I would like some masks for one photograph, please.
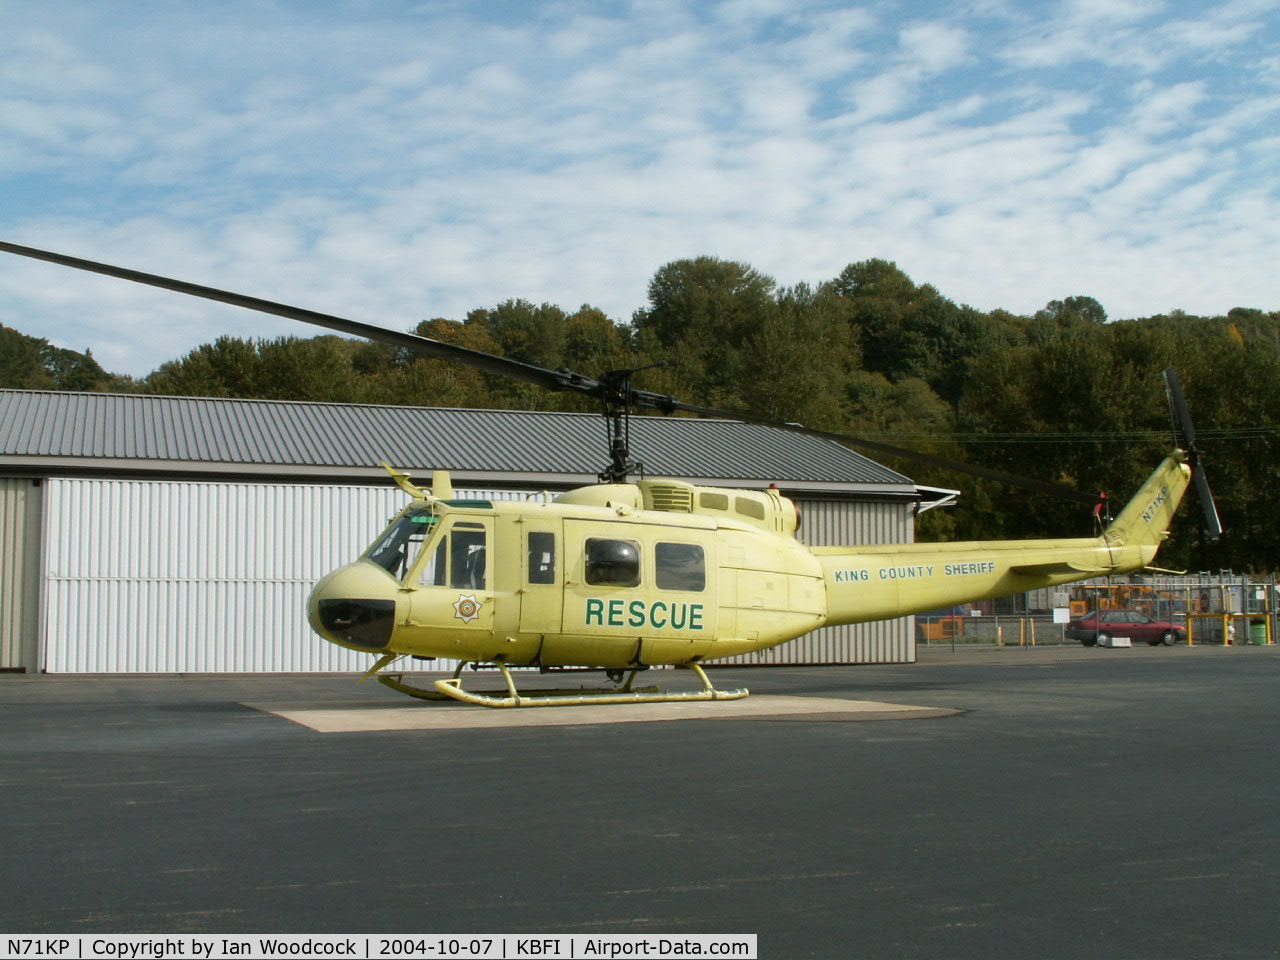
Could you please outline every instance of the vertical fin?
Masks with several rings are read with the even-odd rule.
[[[1116,546],[1160,545],[1166,537],[1173,517],[1190,481],[1191,469],[1186,462],[1186,455],[1180,449],[1170,454],[1149,478],[1105,531],[1107,542]]]

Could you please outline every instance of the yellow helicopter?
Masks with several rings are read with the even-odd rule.
[[[597,483],[538,501],[506,502],[456,498],[447,471],[435,471],[428,489],[384,464],[411,500],[359,559],[325,576],[310,593],[308,618],[318,635],[331,642],[378,657],[366,675],[409,695],[505,707],[742,698],[747,689],[716,690],[700,663],[772,647],[824,626],[894,618],[950,605],[1146,568],[1152,562],[1188,486],[1195,478],[1211,538],[1222,532],[1194,444],[1193,428],[1174,371],[1165,371],[1166,387],[1187,448],[1172,451],[1113,521],[1095,538],[810,547],[797,540],[798,514],[794,503],[773,489],[760,491],[707,487],[667,478],[626,479],[638,470],[628,451],[626,413],[632,405],[747,420],[949,467],[1094,504],[1097,500],[1075,490],[839,434],[691,404],[631,388],[632,369],[595,378],[548,370],[424,338],[264,300],[0,241],[0,250],[309,322],[561,390],[576,390],[602,399],[611,426],[610,464]],[[604,669],[615,689],[520,692],[509,669],[515,666]],[[388,669],[401,658],[457,660],[453,676],[421,690]],[[696,673],[702,688],[685,693],[632,686],[639,671],[654,666],[684,667]],[[464,689],[460,677],[466,664],[496,666],[506,690],[482,693]]]

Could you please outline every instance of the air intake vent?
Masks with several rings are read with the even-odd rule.
[[[668,484],[647,484],[647,492],[650,502],[649,506],[651,510],[670,512],[692,512],[693,506],[693,488],[686,486],[680,486]]]

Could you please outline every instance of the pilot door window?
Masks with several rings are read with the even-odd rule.
[[[419,583],[425,586],[447,586],[457,589],[481,590],[486,589],[486,532],[482,524],[459,522],[443,533],[437,542],[429,547],[430,553],[419,575]]]

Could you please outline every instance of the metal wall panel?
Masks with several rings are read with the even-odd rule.
[[[35,669],[33,657],[37,627],[39,588],[38,568],[40,488],[29,478],[0,477],[0,670]]]
[[[407,500],[396,487],[83,479],[54,479],[47,484],[44,556],[43,665],[48,672],[292,672],[365,670],[371,657],[326,643],[311,632],[306,620],[306,598],[313,584],[327,572],[356,558]],[[458,496],[506,499],[524,495],[508,491],[460,490]],[[440,670],[448,665],[438,660],[429,667]]]

